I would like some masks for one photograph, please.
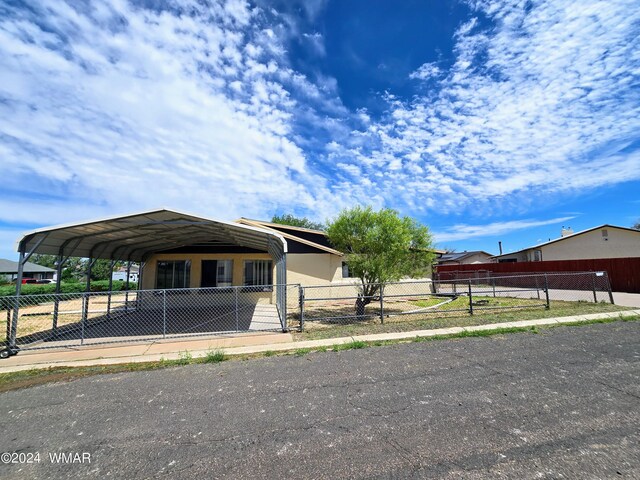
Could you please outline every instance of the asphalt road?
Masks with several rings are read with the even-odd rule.
[[[611,324],[556,328],[540,333],[426,342],[345,351],[188,366],[155,371],[98,376],[0,394],[1,452],[40,453],[40,463],[0,465],[1,478],[224,478],[640,478],[640,322],[619,322]],[[49,457],[51,452],[90,453],[90,463],[54,464]]]

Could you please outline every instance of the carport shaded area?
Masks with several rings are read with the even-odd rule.
[[[66,341],[112,339],[162,335],[169,336],[236,331],[286,329],[286,241],[278,233],[250,226],[211,219],[166,209],[138,213],[40,229],[25,234],[17,245],[20,256],[16,296],[4,304],[8,312],[7,337],[10,351],[40,342],[62,343]],[[263,286],[190,289],[140,290],[125,293],[108,291],[97,294],[90,292],[91,268],[97,259],[110,259],[112,268],[116,261],[140,263],[140,279],[144,277],[145,262],[152,254],[172,249],[195,245],[213,246],[221,250],[243,247],[269,254],[276,264],[276,277],[273,285]],[[56,293],[48,296],[38,295],[20,296],[23,266],[34,253],[49,254],[58,256]],[[60,293],[60,278],[65,262],[72,257],[88,258],[86,292],[72,296]],[[48,322],[50,316],[50,327],[36,331],[20,328],[24,323]],[[29,307],[31,312],[23,313]]]

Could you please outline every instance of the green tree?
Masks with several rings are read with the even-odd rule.
[[[91,274],[91,280],[108,280],[110,276],[111,270],[111,260],[105,259],[97,259],[92,267]],[[114,265],[114,270],[118,268],[124,264],[124,262],[116,262]]]
[[[638,230],[640,230],[640,218],[639,220],[635,222],[635,223],[631,228]]]
[[[282,215],[274,215],[271,220],[272,223],[294,226],[316,230],[324,230],[326,226],[321,223],[316,222],[312,221],[305,217],[300,218],[295,216],[291,214],[284,214]]]
[[[86,269],[86,264],[84,260],[76,257],[68,258],[63,267],[61,278],[62,281],[71,282],[76,282],[80,280],[85,273]]]
[[[360,280],[358,297],[356,301],[356,314],[364,315],[365,306],[375,300],[380,292],[381,284],[407,277],[423,276],[430,271],[434,256],[432,251],[433,241],[429,229],[410,217],[402,217],[394,210],[386,208],[376,212],[370,207],[356,207],[344,210],[328,225],[327,236],[335,248],[345,253],[348,266],[352,275]]]
[[[57,256],[53,255],[43,254],[33,254],[29,261],[35,264],[54,269],[56,268]]]

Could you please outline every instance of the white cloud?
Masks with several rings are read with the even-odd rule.
[[[467,240],[472,238],[496,236],[530,228],[552,224],[559,224],[575,218],[573,215],[545,220],[536,220],[530,219],[489,223],[485,225],[474,225],[460,224],[452,226],[440,232],[434,232],[434,236],[437,242],[441,242],[463,240]]]
[[[40,0],[29,9],[6,5],[0,23],[0,155],[5,182],[0,209],[0,222],[51,224],[162,206],[228,219],[242,215],[267,218],[275,211],[292,211],[322,220],[354,202],[394,207],[412,215],[469,211],[487,216],[508,214],[521,217],[539,198],[640,179],[640,154],[636,137],[640,127],[640,52],[635,46],[640,30],[640,13],[633,0],[584,0],[577,9],[573,2],[472,2],[480,18],[490,18],[491,27],[473,17],[456,31],[453,65],[426,63],[411,74],[418,94],[407,101],[390,92],[383,95],[389,109],[382,118],[363,108],[349,111],[339,97],[340,85],[328,72],[301,73],[292,69],[287,42],[302,38],[321,54],[325,46],[321,34],[303,31],[294,19],[297,6],[284,13],[239,1],[174,0],[170,9],[146,9],[124,0],[79,2]],[[308,3],[307,18],[316,18],[326,2],[319,0]],[[467,231],[461,228],[443,234],[479,236],[481,230]],[[31,193],[48,197],[35,203]]]
[[[0,220],[50,224],[96,216],[96,212],[117,213],[163,205],[223,218],[240,216],[269,217],[275,209],[310,209],[321,212],[334,211],[331,202],[317,209],[319,199],[329,199],[329,187],[308,162],[307,156],[294,139],[295,117],[304,107],[290,93],[299,85],[310,90],[311,83],[290,70],[278,32],[279,26],[243,1],[214,2],[210,6],[189,0],[172,1],[172,9],[150,10],[123,1],[69,4],[61,0],[44,0],[33,5],[33,10],[5,7],[9,14],[0,19],[0,139],[3,175],[11,179],[17,190],[5,194]],[[34,204],[27,192],[50,195],[45,206]],[[318,100],[317,104],[336,104],[332,98]]]
[[[419,67],[416,71],[412,72],[409,76],[410,79],[427,80],[431,78],[439,76],[441,72],[440,68],[434,63],[425,63]]]
[[[314,52],[317,55],[322,57],[326,56],[326,51],[322,34],[318,33],[309,34],[304,32],[303,37],[307,43]]]
[[[634,0],[601,1],[585,0],[577,9],[572,1],[550,2],[473,2],[474,6],[494,24],[486,28],[475,18],[460,27],[455,36],[455,60],[450,70],[441,72],[436,65],[427,63],[411,74],[411,78],[432,80],[419,88],[419,94],[408,102],[388,93],[388,115],[369,124],[366,130],[352,133],[360,144],[346,146],[351,163],[363,168],[362,178],[369,178],[392,206],[411,209],[414,214],[436,209],[440,213],[470,211],[483,214],[523,214],[541,196],[581,191],[640,178],[640,150],[637,143],[637,133],[640,129],[640,54],[635,45],[640,34],[640,13]],[[380,178],[381,158],[411,159]],[[334,150],[329,157],[345,163],[345,153]]]

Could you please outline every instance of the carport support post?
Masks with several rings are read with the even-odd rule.
[[[166,289],[164,289],[163,292],[163,338],[166,338],[166,326],[167,317],[166,296]]]
[[[93,259],[89,257],[88,261],[88,265],[86,273],[86,290],[83,295],[83,307],[81,327],[81,344],[85,343],[84,342],[85,327],[88,316],[89,304],[89,297],[91,276],[93,263]]]
[[[128,306],[129,286],[129,281],[131,265],[131,261],[128,261],[127,264],[126,274],[125,289],[125,312],[129,311],[128,310]]]
[[[113,271],[115,264],[115,260],[111,260],[110,264],[109,275],[109,279],[107,309],[107,319],[110,319],[110,312],[112,296],[113,282]]]
[[[56,268],[56,283],[54,304],[54,308],[52,324],[52,330],[55,336],[57,330],[59,310],[59,299],[61,287],[61,278],[63,265],[66,261],[61,253],[58,257]]]
[[[546,303],[545,307],[547,310],[550,309],[549,289],[548,284],[548,277],[546,273],[544,275],[544,287],[545,291]]]
[[[469,305],[469,311],[470,315],[473,315],[473,308],[472,293],[472,289],[471,280],[468,281],[468,285]]]
[[[235,314],[236,328],[236,332],[240,331],[239,330],[239,325],[238,298],[238,291],[239,287],[235,287],[234,289],[235,293]]]
[[[25,261],[25,253],[24,248],[21,248],[19,257],[18,272],[17,271],[15,301],[13,315],[13,320],[11,323],[10,335],[8,339],[9,343],[9,348],[11,351],[15,349],[17,333],[17,324],[19,316],[20,297],[23,274],[23,268]]]

